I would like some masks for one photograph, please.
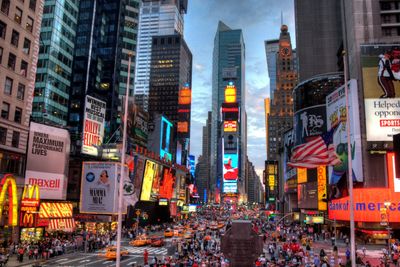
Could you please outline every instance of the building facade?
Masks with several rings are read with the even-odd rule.
[[[140,8],[138,39],[137,58],[135,72],[135,100],[137,104],[147,111],[148,107],[148,104],[150,77],[151,53],[152,49],[152,37],[160,35],[171,35],[177,33],[183,35],[184,29],[184,15],[187,11],[187,0],[170,0],[166,1],[154,0],[144,0]]]
[[[0,122],[0,174],[11,173],[18,177],[24,178],[25,173],[26,155],[30,118],[32,110],[32,106],[39,49],[40,28],[41,24],[43,8],[43,0],[18,1],[2,0],[0,7],[0,104],[1,111]]]
[[[273,100],[274,95],[273,95],[276,89],[276,70],[277,72],[276,66],[279,49],[279,39],[272,39],[274,40],[269,40],[265,41],[265,47],[267,63],[269,80],[270,82],[270,99]]]
[[[212,188],[218,192],[213,195],[218,196],[222,186],[223,164],[221,121],[221,114],[220,110],[225,98],[225,89],[230,84],[236,88],[236,101],[240,107],[238,137],[238,165],[239,171],[238,186],[239,194],[245,194],[244,179],[245,175],[246,149],[247,145],[246,134],[245,75],[245,46],[241,29],[232,29],[220,21],[217,30],[214,40],[213,60],[212,81],[212,120],[211,143],[211,179],[210,183]]]
[[[68,107],[69,95],[71,87],[73,61],[78,13],[78,0],[58,1],[45,1],[44,8],[41,31],[40,49],[35,87],[35,91],[33,103],[32,119],[37,122],[61,126],[66,126],[68,119]]]

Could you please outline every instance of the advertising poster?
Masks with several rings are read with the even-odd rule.
[[[393,140],[393,135],[400,132],[400,44],[384,45],[375,44],[373,45],[361,45],[361,62],[363,81],[367,141],[375,143],[375,147],[369,147],[373,149],[389,149]]]
[[[237,185],[237,181],[233,181],[225,180],[223,183],[223,193],[237,193],[238,188]]]
[[[317,209],[318,207],[318,203],[317,182],[309,182],[302,184],[298,184],[298,207],[304,209]]]
[[[170,143],[172,131],[172,123],[169,121],[164,117],[162,117],[161,122],[161,135],[160,140],[160,157],[168,161],[172,161],[172,157]]]
[[[190,129],[191,107],[191,101],[192,101],[191,97],[192,93],[188,83],[179,90],[178,105],[178,112],[179,116],[177,124],[177,128],[178,138],[189,138],[190,136]]]
[[[290,162],[291,155],[292,149],[294,146],[294,131],[293,129],[289,131],[287,131],[284,135],[284,140],[283,155],[284,153],[283,160],[283,172],[284,180],[285,182],[289,180],[290,179],[295,179],[296,177],[296,168],[293,168],[287,165],[288,162]]]
[[[162,166],[158,164],[155,164],[155,171],[154,175],[153,180],[151,191],[151,201],[155,201],[158,200],[160,187],[160,183],[162,178]]]
[[[148,127],[149,115],[143,110],[138,106],[133,103],[135,101],[129,100],[128,108],[127,129],[127,136],[135,141],[132,143],[136,143],[141,146],[146,147],[148,138]]]
[[[135,156],[134,167],[134,186],[136,195],[139,200],[140,196],[140,193],[142,185],[144,171],[145,165],[145,160],[137,156]]]
[[[238,178],[238,155],[236,154],[224,154],[223,159],[223,176],[224,180],[237,180]]]
[[[237,121],[224,121],[224,132],[236,132],[237,130]]]
[[[317,173],[318,193],[318,209],[319,211],[323,211],[327,210],[327,186],[326,167],[324,166],[319,166],[317,169]]]
[[[142,201],[150,201],[151,199],[151,195],[153,183],[153,181],[156,171],[156,165],[153,161],[147,160],[145,165],[145,169],[143,178],[141,194],[140,199]]]
[[[108,162],[83,162],[81,189],[80,212],[84,213],[112,214],[118,212],[118,197],[117,188],[118,184],[117,177],[117,171],[116,167],[118,163]]]
[[[159,198],[164,198],[169,200],[172,198],[173,194],[173,189],[175,185],[175,177],[171,168],[165,168],[164,166],[163,170],[162,181],[161,179],[160,186]]]
[[[69,133],[67,130],[31,122],[28,144],[26,173],[25,176],[25,184],[32,185],[38,185],[40,189],[40,193],[41,199],[65,200],[66,196],[68,179],[67,180],[70,146],[70,138]]]
[[[294,124],[293,128],[295,132],[295,139],[294,137],[295,146],[306,143],[308,137],[317,136],[323,134],[326,130],[326,108],[325,104],[321,104],[323,105],[318,105],[302,109],[296,112],[294,116]]]
[[[329,185],[337,184],[342,176],[346,173],[348,166],[347,133],[346,126],[346,108],[345,87],[343,85],[326,97],[327,129],[328,131],[336,127],[333,138],[333,143],[336,149],[336,153],[342,162],[337,165],[329,167]],[[351,159],[352,157],[353,179],[355,181],[362,182],[363,180],[361,144],[360,123],[358,104],[358,92],[356,80],[353,79],[348,82],[349,96],[349,107],[350,133],[352,152]]]
[[[102,144],[104,135],[105,115],[106,111],[106,102],[104,102],[88,95],[86,95],[84,115],[83,126],[83,133],[82,148],[81,153],[94,156],[98,156],[98,151],[97,146],[100,146]]]

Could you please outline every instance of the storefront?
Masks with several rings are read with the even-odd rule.
[[[81,214],[76,214],[75,213],[74,218],[76,229],[77,232],[81,232],[83,231],[102,234],[107,232],[116,228],[116,223],[111,222],[111,216],[105,215],[83,214],[79,213]]]
[[[58,232],[71,233],[75,231],[75,223],[73,217],[73,204],[70,202],[42,202],[40,205],[39,213],[38,226],[46,227],[46,232]]]

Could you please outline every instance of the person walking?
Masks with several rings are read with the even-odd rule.
[[[147,249],[145,249],[143,254],[144,264],[147,265],[148,263],[148,257],[149,253],[148,253]]]

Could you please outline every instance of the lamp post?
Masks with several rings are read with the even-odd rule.
[[[388,201],[386,201],[385,200],[384,205],[386,209],[387,224],[388,238],[388,253],[389,261],[391,258],[391,243],[390,245],[391,236],[389,220],[389,207],[390,207],[392,203]]]

